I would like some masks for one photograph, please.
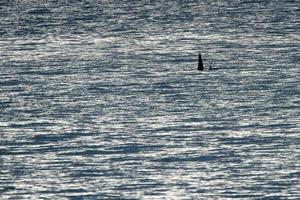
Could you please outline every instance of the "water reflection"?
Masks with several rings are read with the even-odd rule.
[[[52,1],[1,3],[0,78],[0,155],[0,194],[3,199],[54,199],[208,199],[231,199],[284,198],[297,199],[299,195],[299,166],[297,162],[299,141],[299,86],[296,49],[299,40],[296,2],[250,2],[246,1],[232,2],[137,2],[133,3],[89,0],[72,2]],[[212,71],[204,70],[201,74],[197,70],[197,55],[200,51],[203,55],[204,66],[211,66],[221,70]]]

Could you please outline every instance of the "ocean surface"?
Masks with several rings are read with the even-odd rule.
[[[3,0],[0,4],[0,199],[68,199],[72,200],[91,199],[246,199],[300,199],[300,4],[299,0],[274,0],[256,1],[250,0],[154,1],[70,0]],[[201,72],[197,71],[198,53],[202,54],[205,70]],[[208,70],[210,65],[215,70]]]

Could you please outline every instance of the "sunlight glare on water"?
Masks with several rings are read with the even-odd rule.
[[[300,134],[299,25],[299,3],[295,1],[208,1],[166,1],[160,2],[146,1],[130,2],[120,1],[80,0],[54,1],[21,0],[17,1],[2,1],[0,5],[0,199],[300,199],[300,193]],[[205,70],[201,72],[197,71],[198,52],[202,54]],[[208,70],[210,65],[215,70]]]

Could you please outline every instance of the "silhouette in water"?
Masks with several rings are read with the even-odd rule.
[[[203,71],[204,67],[203,69],[203,64],[201,56],[201,53],[199,53],[198,65],[198,69],[199,71]]]
[[[196,68],[200,71],[203,71],[204,70],[203,63],[201,55],[201,53],[199,53],[198,66],[198,68]],[[209,67],[209,70],[213,70],[215,69],[210,66]]]

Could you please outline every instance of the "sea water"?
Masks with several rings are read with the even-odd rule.
[[[299,66],[300,28],[300,5],[298,0],[278,0],[254,1],[248,0],[158,1],[64,0],[9,0],[0,2],[0,199],[205,199],[300,199],[300,70]],[[197,59],[200,52],[202,56],[205,70],[201,72],[197,71]],[[215,70],[208,70],[210,65]]]

